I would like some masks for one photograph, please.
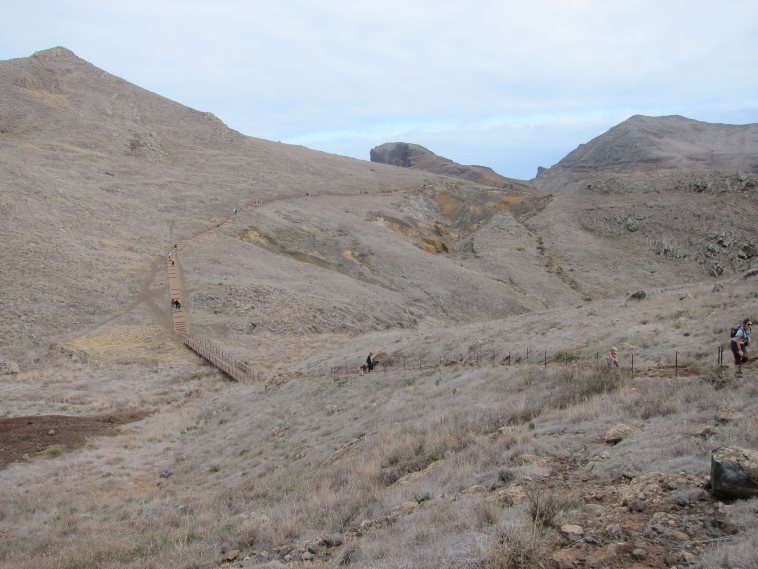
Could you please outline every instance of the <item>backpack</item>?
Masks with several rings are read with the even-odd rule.
[[[734,338],[742,327],[741,325],[736,325],[738,326],[731,327],[730,330],[730,338]]]

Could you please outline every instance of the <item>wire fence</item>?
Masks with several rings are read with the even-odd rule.
[[[507,367],[521,365],[539,365],[546,368],[551,366],[579,365],[597,370],[617,369],[632,376],[644,372],[654,376],[665,377],[689,376],[708,371],[720,374],[724,368],[723,347],[719,345],[713,353],[700,352],[695,354],[675,351],[664,361],[640,358],[640,354],[631,354],[617,366],[607,361],[606,354],[596,352],[592,355],[574,353],[563,350],[552,352],[546,350],[538,351],[526,349],[518,352],[480,351],[462,353],[456,356],[449,354],[433,358],[398,354],[376,359],[373,371],[369,372],[363,365],[347,364],[330,366],[326,369],[317,370],[311,369],[310,373],[314,375],[329,375],[335,379],[358,374],[384,372],[437,370],[449,367]]]
[[[592,356],[561,350],[552,353],[547,350],[535,351],[528,348],[518,352],[471,350],[455,355],[451,352],[433,358],[399,353],[378,355],[371,371],[365,365],[348,363],[321,367],[308,365],[305,369],[279,369],[271,372],[268,379],[329,376],[336,380],[350,376],[364,373],[436,370],[452,366],[489,367],[520,365],[572,365],[594,366],[596,371],[603,369],[618,369],[633,376],[643,370],[650,375],[664,376],[695,375],[709,368],[720,376],[724,367],[724,347],[718,345],[715,356],[710,353],[685,354],[675,351],[667,363],[652,360],[640,361],[640,354],[630,353],[627,359],[615,364],[606,360],[606,355],[597,352]],[[174,317],[174,330],[186,346],[235,381],[250,382],[265,380],[264,374],[258,373],[248,364],[238,359],[206,339],[188,333],[185,322],[179,323]],[[182,299],[176,248],[168,257],[172,300]]]

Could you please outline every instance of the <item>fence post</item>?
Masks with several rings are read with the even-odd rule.
[[[511,364],[511,353],[509,350],[508,357],[508,365],[510,368]]]
[[[678,377],[678,351],[676,351],[675,354],[675,377]]]
[[[544,356],[544,366],[546,369],[547,361],[547,352],[545,349]]]
[[[526,361],[528,364],[529,358],[529,349],[527,346],[526,351]]]
[[[631,371],[632,377],[634,374],[634,355],[632,352],[631,357]]]
[[[596,352],[596,373],[599,373],[599,352]]]

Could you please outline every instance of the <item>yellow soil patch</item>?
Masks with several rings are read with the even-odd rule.
[[[518,206],[526,201],[526,196],[505,196],[500,202],[496,208],[500,211],[512,211],[514,207]]]
[[[417,234],[417,231],[410,225],[404,222],[383,216],[379,215],[373,220],[397,233],[414,238]]]
[[[128,360],[157,359],[164,363],[178,363],[182,361],[181,355],[184,349],[178,341],[174,342],[170,334],[162,328],[157,326],[122,326],[100,335],[90,336],[84,336],[68,341],[59,343],[60,347],[66,350],[85,352],[89,358],[97,360]]]
[[[249,229],[238,234],[238,238],[249,241],[253,242],[262,246],[270,246],[270,241],[256,229],[250,227]]]
[[[356,259],[353,255],[352,251],[350,250],[346,250],[342,252],[342,256],[349,261],[350,261],[356,264],[361,267],[365,267],[365,265]]]
[[[449,253],[450,250],[447,244],[440,238],[436,236],[427,236],[418,241],[417,246],[423,250],[433,254],[444,253]]]
[[[456,218],[461,207],[461,201],[457,198],[443,192],[437,192],[434,197],[435,201],[437,201],[445,215],[451,219],[455,219]]]

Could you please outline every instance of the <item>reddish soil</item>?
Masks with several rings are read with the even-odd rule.
[[[140,420],[149,414],[145,412],[133,413],[111,416],[65,416],[57,415],[17,417],[0,419],[0,469],[5,468],[8,464],[25,460],[51,447],[70,449],[83,445],[89,437],[117,434],[119,425]]]

